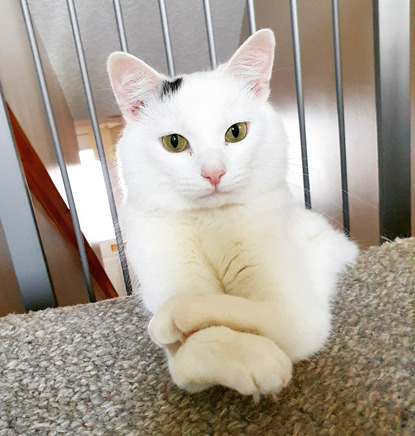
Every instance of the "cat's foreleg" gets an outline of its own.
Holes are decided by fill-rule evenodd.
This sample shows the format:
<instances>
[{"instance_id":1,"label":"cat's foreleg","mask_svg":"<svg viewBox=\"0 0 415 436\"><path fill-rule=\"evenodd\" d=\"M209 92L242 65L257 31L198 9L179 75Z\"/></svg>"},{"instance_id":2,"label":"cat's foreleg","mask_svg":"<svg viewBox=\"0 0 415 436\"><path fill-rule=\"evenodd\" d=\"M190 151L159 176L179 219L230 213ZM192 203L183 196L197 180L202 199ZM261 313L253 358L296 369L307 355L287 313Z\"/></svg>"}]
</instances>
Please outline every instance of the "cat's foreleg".
<instances>
[{"instance_id":1,"label":"cat's foreleg","mask_svg":"<svg viewBox=\"0 0 415 436\"><path fill-rule=\"evenodd\" d=\"M169 348L175 344L176 350L179 343L183 344L193 333L212 326L224 326L236 331L256 334L269 338L281 348L294 361L304 359L321 348L330 331L330 315L327 307L311 303L303 310L293 302L271 301L254 301L243 297L228 295L197 295L189 293L184 293L168 299L155 314L149 325L149 333L154 342L165 348Z\"/></svg>"}]
</instances>

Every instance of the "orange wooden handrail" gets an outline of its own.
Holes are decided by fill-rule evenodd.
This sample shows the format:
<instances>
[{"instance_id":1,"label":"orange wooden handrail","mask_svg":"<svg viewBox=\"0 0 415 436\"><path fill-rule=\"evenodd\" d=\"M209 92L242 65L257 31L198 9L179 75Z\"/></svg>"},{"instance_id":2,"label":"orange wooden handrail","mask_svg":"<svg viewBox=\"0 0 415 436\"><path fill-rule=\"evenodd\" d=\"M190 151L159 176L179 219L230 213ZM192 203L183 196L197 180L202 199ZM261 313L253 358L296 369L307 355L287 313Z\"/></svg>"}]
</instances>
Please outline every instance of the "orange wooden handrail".
<instances>
[{"instance_id":1,"label":"orange wooden handrail","mask_svg":"<svg viewBox=\"0 0 415 436\"><path fill-rule=\"evenodd\" d=\"M61 234L75 250L79 256L79 251L69 210L55 186L46 169L24 132L21 126L10 107L7 106L16 144L28 184L30 190L45 210L51 220L57 227ZM85 248L92 279L100 289L107 299L117 297L118 295L95 253L84 236Z\"/></svg>"}]
</instances>

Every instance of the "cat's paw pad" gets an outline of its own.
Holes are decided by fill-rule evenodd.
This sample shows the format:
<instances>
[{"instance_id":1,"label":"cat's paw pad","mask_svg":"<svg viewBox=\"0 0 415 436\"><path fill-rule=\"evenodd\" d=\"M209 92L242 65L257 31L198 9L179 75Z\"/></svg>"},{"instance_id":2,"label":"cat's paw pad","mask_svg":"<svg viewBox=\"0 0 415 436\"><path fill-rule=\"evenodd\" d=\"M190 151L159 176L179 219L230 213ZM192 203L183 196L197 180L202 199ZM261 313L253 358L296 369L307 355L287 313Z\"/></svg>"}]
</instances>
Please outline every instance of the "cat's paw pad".
<instances>
[{"instance_id":1,"label":"cat's paw pad","mask_svg":"<svg viewBox=\"0 0 415 436\"><path fill-rule=\"evenodd\" d=\"M233 389L244 395L253 395L256 400L262 394L276 394L290 382L292 371L292 363L286 354L273 342L269 339L261 336L233 331L225 327L211 327L199 331L189 338L184 345L180 347L175 356L171 358L169 363L171 375L177 385L191 392L196 392L211 386L219 384Z\"/></svg>"}]
</instances>

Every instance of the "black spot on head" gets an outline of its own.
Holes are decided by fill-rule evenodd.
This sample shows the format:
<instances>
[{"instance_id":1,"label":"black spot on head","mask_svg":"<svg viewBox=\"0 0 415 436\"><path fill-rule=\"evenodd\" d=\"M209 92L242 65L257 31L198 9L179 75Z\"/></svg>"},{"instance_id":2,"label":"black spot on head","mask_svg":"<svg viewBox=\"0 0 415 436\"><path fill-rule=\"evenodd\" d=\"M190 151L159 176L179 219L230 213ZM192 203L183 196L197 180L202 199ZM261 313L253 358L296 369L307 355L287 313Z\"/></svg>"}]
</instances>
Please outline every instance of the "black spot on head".
<instances>
[{"instance_id":1,"label":"black spot on head","mask_svg":"<svg viewBox=\"0 0 415 436\"><path fill-rule=\"evenodd\" d=\"M162 99L166 97L170 96L179 90L182 84L183 78L179 77L174 80L170 81L167 80L163 81L161 89L160 95Z\"/></svg>"}]
</instances>

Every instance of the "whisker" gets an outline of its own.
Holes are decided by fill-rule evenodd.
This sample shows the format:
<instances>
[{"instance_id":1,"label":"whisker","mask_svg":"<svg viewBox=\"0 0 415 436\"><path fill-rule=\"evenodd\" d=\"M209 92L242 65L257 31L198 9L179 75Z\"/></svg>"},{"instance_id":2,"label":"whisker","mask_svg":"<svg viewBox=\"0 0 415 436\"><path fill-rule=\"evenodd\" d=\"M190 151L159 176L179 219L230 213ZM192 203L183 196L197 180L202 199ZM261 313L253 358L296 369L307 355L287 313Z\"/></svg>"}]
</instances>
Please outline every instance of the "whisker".
<instances>
[{"instance_id":1,"label":"whisker","mask_svg":"<svg viewBox=\"0 0 415 436\"><path fill-rule=\"evenodd\" d=\"M291 170L287 169L286 172L292 174L300 176L304 176L305 174L306 173L301 173L297 171L293 170Z\"/></svg>"},{"instance_id":2,"label":"whisker","mask_svg":"<svg viewBox=\"0 0 415 436\"><path fill-rule=\"evenodd\" d=\"M349 192L351 191L346 191L342 189L341 188L341 192L347 192L349 197L350 197L361 202L374 209L377 211L379 211L379 207L365 200L354 195Z\"/></svg>"},{"instance_id":3,"label":"whisker","mask_svg":"<svg viewBox=\"0 0 415 436\"><path fill-rule=\"evenodd\" d=\"M311 194L311 190L309 189L307 189L301 186L296 185L292 183L288 183L288 185L300 190L308 193ZM332 200L324 200L326 201L337 208L341 210L342 210L342 205Z\"/></svg>"},{"instance_id":4,"label":"whisker","mask_svg":"<svg viewBox=\"0 0 415 436\"><path fill-rule=\"evenodd\" d=\"M313 204L312 208L328 218L329 219L337 224L344 230L345 230L343 223L339 221L330 215L314 205ZM288 185L294 188L298 189L302 191L307 191L307 190L299 186L292 184L288 183ZM329 200L330 203L335 206L340 210L342 210L342 207L338 204L333 201Z\"/></svg>"},{"instance_id":5,"label":"whisker","mask_svg":"<svg viewBox=\"0 0 415 436\"><path fill-rule=\"evenodd\" d=\"M377 211L379 211L379 207L374 204L367 201L351 193L350 190L346 191L344 189L340 188L341 192L347 192L348 196L368 206ZM313 171L316 172L321 173L324 172L320 169L309 167L308 168L309 172ZM304 165L295 163L288 162L288 165L293 166L301 167ZM300 157L298 158L288 158L285 160L294 159L301 160L302 158ZM286 170L291 173L296 174L295 171L294 171ZM303 173L297 173L300 176L305 174Z\"/></svg>"}]
</instances>

